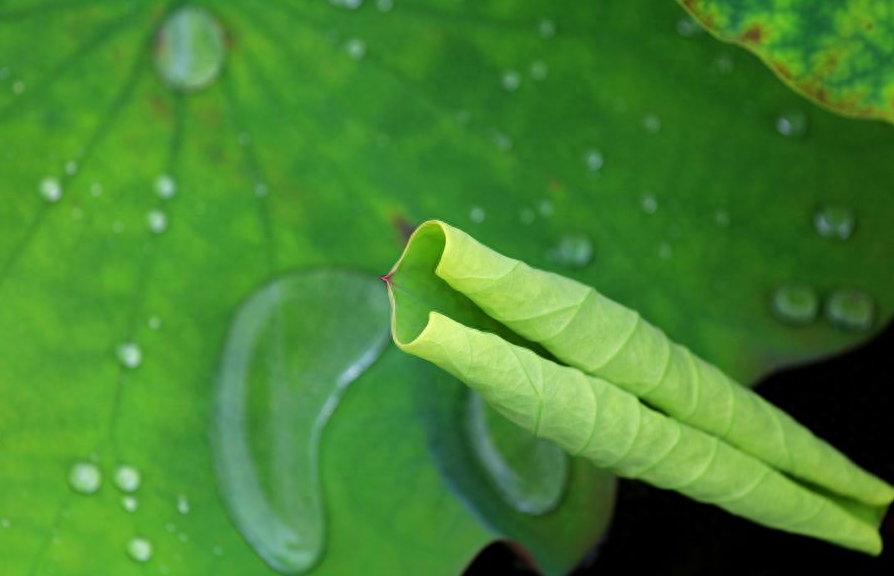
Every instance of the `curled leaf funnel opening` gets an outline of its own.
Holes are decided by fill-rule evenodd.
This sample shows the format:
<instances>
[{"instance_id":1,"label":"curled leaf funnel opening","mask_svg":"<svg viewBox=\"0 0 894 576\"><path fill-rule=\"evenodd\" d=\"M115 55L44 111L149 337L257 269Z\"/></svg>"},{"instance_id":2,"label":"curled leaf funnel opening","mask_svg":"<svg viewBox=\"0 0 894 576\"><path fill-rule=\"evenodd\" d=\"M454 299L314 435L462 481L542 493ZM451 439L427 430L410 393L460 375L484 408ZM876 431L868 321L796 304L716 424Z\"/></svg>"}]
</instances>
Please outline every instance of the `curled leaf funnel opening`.
<instances>
[{"instance_id":1,"label":"curled leaf funnel opening","mask_svg":"<svg viewBox=\"0 0 894 576\"><path fill-rule=\"evenodd\" d=\"M636 478L717 506L763 525L824 540L870 554L880 554L882 544L876 527L894 496L892 486L863 469L789 416L668 337L638 314L579 282L534 268L489 249L461 231L439 221L428 221L415 230L395 267L384 277L392 306L392 337L398 348L436 364L478 392L496 410L526 430L623 477Z\"/></svg>"}]
</instances>

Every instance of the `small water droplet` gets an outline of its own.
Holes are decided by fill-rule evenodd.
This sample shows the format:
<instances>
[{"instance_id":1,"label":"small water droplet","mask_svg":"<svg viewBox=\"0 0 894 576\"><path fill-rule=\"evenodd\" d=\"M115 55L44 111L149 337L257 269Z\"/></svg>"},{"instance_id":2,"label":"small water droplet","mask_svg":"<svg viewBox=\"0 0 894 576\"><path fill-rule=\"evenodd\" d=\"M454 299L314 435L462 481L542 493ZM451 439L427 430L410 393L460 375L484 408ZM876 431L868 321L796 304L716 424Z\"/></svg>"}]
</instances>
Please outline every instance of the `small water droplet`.
<instances>
[{"instance_id":1,"label":"small water droplet","mask_svg":"<svg viewBox=\"0 0 894 576\"><path fill-rule=\"evenodd\" d=\"M113 479L116 486L121 490L125 492L134 492L139 488L141 480L140 472L135 467L128 465L118 465L115 471Z\"/></svg>"},{"instance_id":2,"label":"small water droplet","mask_svg":"<svg viewBox=\"0 0 894 576\"><path fill-rule=\"evenodd\" d=\"M806 114L800 110L790 110L782 113L776 120L776 130L782 135L788 137L801 137L806 133L808 124Z\"/></svg>"},{"instance_id":3,"label":"small water droplet","mask_svg":"<svg viewBox=\"0 0 894 576\"><path fill-rule=\"evenodd\" d=\"M174 196L176 193L177 188L176 183L172 176L166 174L162 174L156 179L155 186L155 190L158 196L163 199L168 199Z\"/></svg>"},{"instance_id":4,"label":"small water droplet","mask_svg":"<svg viewBox=\"0 0 894 576\"><path fill-rule=\"evenodd\" d=\"M508 91L515 91L520 87L521 81L521 76L516 70L505 70L501 76L501 84L504 89Z\"/></svg>"},{"instance_id":5,"label":"small water droplet","mask_svg":"<svg viewBox=\"0 0 894 576\"><path fill-rule=\"evenodd\" d=\"M136 497L130 496L125 496L121 498L121 503L124 510L128 512L133 512L137 510L138 506L138 501Z\"/></svg>"},{"instance_id":6,"label":"small water droplet","mask_svg":"<svg viewBox=\"0 0 894 576\"><path fill-rule=\"evenodd\" d=\"M377 0L377 5L376 3L377 9L381 12L389 12L393 9L394 5L393 0Z\"/></svg>"},{"instance_id":7,"label":"small water droplet","mask_svg":"<svg viewBox=\"0 0 894 576\"><path fill-rule=\"evenodd\" d=\"M847 240L852 235L855 225L855 219L854 212L849 209L837 206L826 206L815 213L813 221L816 232L822 237L840 240Z\"/></svg>"},{"instance_id":8,"label":"small water droplet","mask_svg":"<svg viewBox=\"0 0 894 576\"><path fill-rule=\"evenodd\" d=\"M3 517L4 518L0 518L0 527L4 528L10 528L12 524L9 518Z\"/></svg>"},{"instance_id":9,"label":"small water droplet","mask_svg":"<svg viewBox=\"0 0 894 576\"><path fill-rule=\"evenodd\" d=\"M587 169L593 172L600 170L603 166L604 160L601 152L595 149L588 149L584 155L584 159Z\"/></svg>"},{"instance_id":10,"label":"small water droplet","mask_svg":"<svg viewBox=\"0 0 894 576\"><path fill-rule=\"evenodd\" d=\"M554 213L555 208L553 203L549 200L542 200L538 206L538 210L541 215L546 218L551 217Z\"/></svg>"},{"instance_id":11,"label":"small water droplet","mask_svg":"<svg viewBox=\"0 0 894 576\"><path fill-rule=\"evenodd\" d=\"M684 37L691 37L701 32L701 27L692 17L687 15L680 18L676 24L676 29L679 34Z\"/></svg>"},{"instance_id":12,"label":"small water droplet","mask_svg":"<svg viewBox=\"0 0 894 576\"><path fill-rule=\"evenodd\" d=\"M11 72L9 67L3 66L5 67L0 68L0 81L4 81L8 79L10 75Z\"/></svg>"},{"instance_id":13,"label":"small water droplet","mask_svg":"<svg viewBox=\"0 0 894 576\"><path fill-rule=\"evenodd\" d=\"M176 525L170 522L169 522L165 524L165 531L169 532L170 533L174 533L176 530Z\"/></svg>"},{"instance_id":14,"label":"small water droplet","mask_svg":"<svg viewBox=\"0 0 894 576\"><path fill-rule=\"evenodd\" d=\"M673 247L669 243L665 242L661 242L659 245L658 252L659 257L664 260L670 260L673 256Z\"/></svg>"},{"instance_id":15,"label":"small water droplet","mask_svg":"<svg viewBox=\"0 0 894 576\"><path fill-rule=\"evenodd\" d=\"M220 546L216 546L212 549L212 553L216 556L222 556L224 552L224 548Z\"/></svg>"},{"instance_id":16,"label":"small water droplet","mask_svg":"<svg viewBox=\"0 0 894 576\"><path fill-rule=\"evenodd\" d=\"M641 201L641 206L643 211L648 214L653 214L657 211L658 207L658 202L656 197L650 193L647 193L642 196Z\"/></svg>"},{"instance_id":17,"label":"small water droplet","mask_svg":"<svg viewBox=\"0 0 894 576\"><path fill-rule=\"evenodd\" d=\"M97 465L91 462L83 461L78 461L73 464L69 471L68 478L69 486L78 493L88 495L97 492L101 486L102 482L102 475Z\"/></svg>"},{"instance_id":18,"label":"small water droplet","mask_svg":"<svg viewBox=\"0 0 894 576\"><path fill-rule=\"evenodd\" d=\"M873 325L875 317L875 302L867 293L854 289L838 289L831 294L826 303L825 312L826 319L834 326L842 330L860 332L869 330Z\"/></svg>"},{"instance_id":19,"label":"small water droplet","mask_svg":"<svg viewBox=\"0 0 894 576\"><path fill-rule=\"evenodd\" d=\"M566 234L560 240L557 246L550 252L550 256L558 263L569 268L582 268L591 262L593 255L593 247L590 238L584 234Z\"/></svg>"},{"instance_id":20,"label":"small water droplet","mask_svg":"<svg viewBox=\"0 0 894 576\"><path fill-rule=\"evenodd\" d=\"M467 110L463 109L456 112L455 117L457 121L461 124L467 124L471 118L471 113Z\"/></svg>"},{"instance_id":21,"label":"small water droplet","mask_svg":"<svg viewBox=\"0 0 894 576\"><path fill-rule=\"evenodd\" d=\"M358 60L364 58L366 51L366 45L363 40L356 38L352 38L347 41L345 45L345 50L352 59Z\"/></svg>"},{"instance_id":22,"label":"small water droplet","mask_svg":"<svg viewBox=\"0 0 894 576\"><path fill-rule=\"evenodd\" d=\"M188 541L188 536L185 532L181 532L177 534L177 537L180 542L184 543Z\"/></svg>"},{"instance_id":23,"label":"small water droplet","mask_svg":"<svg viewBox=\"0 0 894 576\"><path fill-rule=\"evenodd\" d=\"M119 345L116 351L119 361L125 368L134 369L140 366L142 359L142 352L139 346L133 342L126 342L126 343Z\"/></svg>"},{"instance_id":24,"label":"small water droplet","mask_svg":"<svg viewBox=\"0 0 894 576\"><path fill-rule=\"evenodd\" d=\"M486 212L482 207L478 206L473 206L470 211L469 216L470 220L474 223L479 224L485 220L486 216Z\"/></svg>"},{"instance_id":25,"label":"small water droplet","mask_svg":"<svg viewBox=\"0 0 894 576\"><path fill-rule=\"evenodd\" d=\"M13 83L12 88L12 92L16 95L21 95L25 90L25 84L23 80L18 80Z\"/></svg>"},{"instance_id":26,"label":"small water droplet","mask_svg":"<svg viewBox=\"0 0 894 576\"><path fill-rule=\"evenodd\" d=\"M535 215L534 211L528 208L526 208L520 211L520 221L524 224L529 224L533 223L535 219Z\"/></svg>"},{"instance_id":27,"label":"small water droplet","mask_svg":"<svg viewBox=\"0 0 894 576\"><path fill-rule=\"evenodd\" d=\"M819 307L819 298L816 291L810 286L802 283L788 283L780 286L774 291L771 300L771 309L778 319L786 323L794 325L805 325L810 323L816 318Z\"/></svg>"},{"instance_id":28,"label":"small water droplet","mask_svg":"<svg viewBox=\"0 0 894 576\"><path fill-rule=\"evenodd\" d=\"M246 132L242 132L238 135L237 140L240 146L246 147L251 144L251 135Z\"/></svg>"},{"instance_id":29,"label":"small water droplet","mask_svg":"<svg viewBox=\"0 0 894 576\"><path fill-rule=\"evenodd\" d=\"M141 563L147 562L151 559L153 550L151 542L147 539L140 537L133 537L127 544L126 550L128 555L134 560Z\"/></svg>"},{"instance_id":30,"label":"small water droplet","mask_svg":"<svg viewBox=\"0 0 894 576\"><path fill-rule=\"evenodd\" d=\"M190 504L187 496L182 494L178 496L176 502L176 509L180 514L185 515L190 512Z\"/></svg>"},{"instance_id":31,"label":"small water droplet","mask_svg":"<svg viewBox=\"0 0 894 576\"><path fill-rule=\"evenodd\" d=\"M531 63L530 70L530 75L533 80L537 81L541 81L545 80L548 75L549 70L547 64L543 61L537 60Z\"/></svg>"},{"instance_id":32,"label":"small water droplet","mask_svg":"<svg viewBox=\"0 0 894 576\"><path fill-rule=\"evenodd\" d=\"M256 183L254 190L255 195L259 198L265 198L268 194L268 190L267 186L263 183Z\"/></svg>"},{"instance_id":33,"label":"small water droplet","mask_svg":"<svg viewBox=\"0 0 894 576\"><path fill-rule=\"evenodd\" d=\"M512 149L513 143L511 137L497 130L493 130L492 137L495 144L500 151L506 152Z\"/></svg>"},{"instance_id":34,"label":"small water droplet","mask_svg":"<svg viewBox=\"0 0 894 576\"><path fill-rule=\"evenodd\" d=\"M62 198L63 192L62 186L60 182L57 178L47 177L40 182L39 189L41 195L47 202L54 203L58 202Z\"/></svg>"},{"instance_id":35,"label":"small water droplet","mask_svg":"<svg viewBox=\"0 0 894 576\"><path fill-rule=\"evenodd\" d=\"M714 63L715 67L719 73L724 74L728 74L732 72L734 68L734 62L730 56L726 54L721 54L715 59Z\"/></svg>"},{"instance_id":36,"label":"small water droplet","mask_svg":"<svg viewBox=\"0 0 894 576\"><path fill-rule=\"evenodd\" d=\"M150 210L147 215L147 223L149 230L156 234L160 234L166 230L168 223L166 214L162 211L157 209Z\"/></svg>"},{"instance_id":37,"label":"small water droplet","mask_svg":"<svg viewBox=\"0 0 894 576\"><path fill-rule=\"evenodd\" d=\"M161 326L161 319L157 316L153 316L148 319L148 325L150 329L154 330L158 330Z\"/></svg>"},{"instance_id":38,"label":"small water droplet","mask_svg":"<svg viewBox=\"0 0 894 576\"><path fill-rule=\"evenodd\" d=\"M91 186L90 191L91 195L95 197L98 197L102 195L102 191L103 191L102 185L96 182L94 182Z\"/></svg>"},{"instance_id":39,"label":"small water droplet","mask_svg":"<svg viewBox=\"0 0 894 576\"><path fill-rule=\"evenodd\" d=\"M541 38L546 39L551 39L556 35L557 29L556 23L550 19L541 19L538 23L538 32Z\"/></svg>"},{"instance_id":40,"label":"small water droplet","mask_svg":"<svg viewBox=\"0 0 894 576\"><path fill-rule=\"evenodd\" d=\"M334 6L350 10L355 10L359 8L362 4L362 0L330 0L330 3Z\"/></svg>"},{"instance_id":41,"label":"small water droplet","mask_svg":"<svg viewBox=\"0 0 894 576\"><path fill-rule=\"evenodd\" d=\"M223 66L226 50L226 44L223 29L215 17L202 7L187 5L178 8L167 17L159 30L155 44L154 58L156 70L164 82L172 89L177 91L192 92L208 86L217 78Z\"/></svg>"},{"instance_id":42,"label":"small water droplet","mask_svg":"<svg viewBox=\"0 0 894 576\"><path fill-rule=\"evenodd\" d=\"M653 114L649 114L644 117L642 123L643 127L647 132L651 134L655 134L659 132L661 128L661 120L657 115Z\"/></svg>"},{"instance_id":43,"label":"small water droplet","mask_svg":"<svg viewBox=\"0 0 894 576\"><path fill-rule=\"evenodd\" d=\"M719 209L714 212L714 220L717 225L724 228L728 227L730 223L730 214L725 210Z\"/></svg>"},{"instance_id":44,"label":"small water droplet","mask_svg":"<svg viewBox=\"0 0 894 576\"><path fill-rule=\"evenodd\" d=\"M67 175L75 175L78 169L78 165L76 161L70 159L65 165L64 170Z\"/></svg>"}]
</instances>

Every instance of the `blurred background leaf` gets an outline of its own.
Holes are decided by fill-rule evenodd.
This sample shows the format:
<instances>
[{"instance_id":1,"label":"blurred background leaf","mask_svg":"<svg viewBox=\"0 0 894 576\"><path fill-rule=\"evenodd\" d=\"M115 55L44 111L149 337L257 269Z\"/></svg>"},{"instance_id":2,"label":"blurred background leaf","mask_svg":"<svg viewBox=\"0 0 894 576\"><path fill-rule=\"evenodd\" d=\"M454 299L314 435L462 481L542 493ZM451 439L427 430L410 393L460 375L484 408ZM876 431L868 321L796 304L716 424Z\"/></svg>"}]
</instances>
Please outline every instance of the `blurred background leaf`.
<instances>
[{"instance_id":1,"label":"blurred background leaf","mask_svg":"<svg viewBox=\"0 0 894 576\"><path fill-rule=\"evenodd\" d=\"M888 2L857 0L814 2L807 0L790 1L774 0L677 0L708 30L722 40L741 45L757 54L785 83L819 104L845 115L894 121L894 7Z\"/></svg>"},{"instance_id":2,"label":"blurred background leaf","mask_svg":"<svg viewBox=\"0 0 894 576\"><path fill-rule=\"evenodd\" d=\"M590 2L555 6L548 2L422 0L203 2L203 17L176 21L179 3L7 0L0 5L0 206L0 451L0 530L5 568L10 574L159 573L262 574L272 572L235 529L219 496L208 438L214 386L226 337L237 309L260 287L295 270L341 267L383 274L397 258L408 229L425 218L444 218L506 254L587 281L747 383L778 366L841 350L878 331L894 309L894 269L891 262L894 155L890 126L840 118L804 102L746 52L715 41L674 4ZM510 507L456 432L466 401L452 382L390 349L352 384L320 439L320 467L327 521L327 547L317 574L416 572L455 575L487 541L516 538L553 574L571 568L605 529L614 492L611 478L572 461L568 488L554 512L529 516ZM114 472L122 462L141 472L141 485L132 495L115 487ZM96 495L81 495L68 486L75 463L88 464L74 484L90 488L90 465L103 475Z\"/></svg>"}]
</instances>

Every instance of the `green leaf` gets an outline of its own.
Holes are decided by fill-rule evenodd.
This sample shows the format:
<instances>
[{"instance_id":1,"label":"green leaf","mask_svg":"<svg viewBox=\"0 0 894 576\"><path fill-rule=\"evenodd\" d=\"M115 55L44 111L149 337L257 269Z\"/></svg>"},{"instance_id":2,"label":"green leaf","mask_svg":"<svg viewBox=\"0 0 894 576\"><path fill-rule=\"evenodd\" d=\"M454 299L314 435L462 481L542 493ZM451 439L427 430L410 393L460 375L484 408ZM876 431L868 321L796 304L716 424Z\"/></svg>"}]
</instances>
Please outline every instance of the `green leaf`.
<instances>
[{"instance_id":1,"label":"green leaf","mask_svg":"<svg viewBox=\"0 0 894 576\"><path fill-rule=\"evenodd\" d=\"M391 264L412 224L433 216L476 226L476 235L541 267L559 268L639 310L673 337L747 383L775 367L852 346L885 325L894 307L894 269L885 265L892 236L894 160L889 127L850 122L808 107L751 58L705 37L680 37L675 28L684 12L670 3L610 2L540 5L507 0L456 3L452 0L365 2L355 11L321 2L201 2L223 33L225 52L218 55L215 26L194 22L161 31L180 5L167 2L5 0L0 11L0 351L0 445L4 453L0 506L5 570L12 574L143 573L126 552L129 538L143 535L155 547L146 570L185 574L272 574L235 528L220 496L208 437L216 376L232 319L248 297L278 277L321 264L381 271ZM397 353L385 353L348 391L319 441L328 544L319 570L354 574L359 557L368 571L455 574L486 541L509 536L523 542L550 572L562 572L598 539L608 521L613 485L606 475L572 459L567 493L556 512L534 517L511 509L473 455L462 427L465 395L454 381ZM94 496L73 495L67 485L71 465L95 454L105 481ZM136 512L127 514L111 478L118 463L134 465L143 475ZM816 306L774 305L777 287L804 285ZM784 138L774 125L791 110L807 129ZM593 510L585 524L564 506ZM188 496L189 515L177 512L178 496ZM398 488L382 492L366 490L371 482ZM831 298L842 289L864 297ZM172 76L165 62L184 66Z\"/></svg>"},{"instance_id":2,"label":"green leaf","mask_svg":"<svg viewBox=\"0 0 894 576\"><path fill-rule=\"evenodd\" d=\"M894 488L860 468L787 415L669 339L635 313L576 281L535 269L487 248L461 231L438 221L429 221L415 230L403 254L386 279L392 304L392 336L399 348L436 364L475 389L502 414L535 436L553 441L575 456L582 456L611 471L683 493L768 526L816 537L877 556L882 550L876 517L862 511L888 507L894 499ZM465 326L444 315L460 297L525 338L546 348L566 365L558 364L527 347L508 342L496 334ZM850 498L857 509L839 503Z\"/></svg>"},{"instance_id":3,"label":"green leaf","mask_svg":"<svg viewBox=\"0 0 894 576\"><path fill-rule=\"evenodd\" d=\"M677 0L708 30L722 40L740 45L755 53L789 86L820 105L848 116L883 119L894 123L894 75L890 64L894 56L894 14L888 2L843 1L812 2L805 0L795 2L776 0Z\"/></svg>"}]
</instances>

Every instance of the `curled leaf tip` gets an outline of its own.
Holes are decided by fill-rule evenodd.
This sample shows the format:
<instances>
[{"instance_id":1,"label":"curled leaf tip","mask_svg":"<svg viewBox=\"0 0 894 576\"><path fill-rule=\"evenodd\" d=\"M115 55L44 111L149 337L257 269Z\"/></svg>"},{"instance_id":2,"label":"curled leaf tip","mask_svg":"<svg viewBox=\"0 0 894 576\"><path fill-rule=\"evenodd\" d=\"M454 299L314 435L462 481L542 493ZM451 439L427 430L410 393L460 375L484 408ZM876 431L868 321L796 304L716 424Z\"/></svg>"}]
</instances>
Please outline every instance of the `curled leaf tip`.
<instances>
[{"instance_id":1,"label":"curled leaf tip","mask_svg":"<svg viewBox=\"0 0 894 576\"><path fill-rule=\"evenodd\" d=\"M665 335L638 314L581 283L504 256L444 222L432 220L417 227L387 280L392 308L393 340L402 350L440 366L472 388L505 417L538 436L619 475L643 480L771 527L818 538L876 556L882 549L877 524L894 498L894 488L862 468L786 414Z\"/></svg>"}]
</instances>

